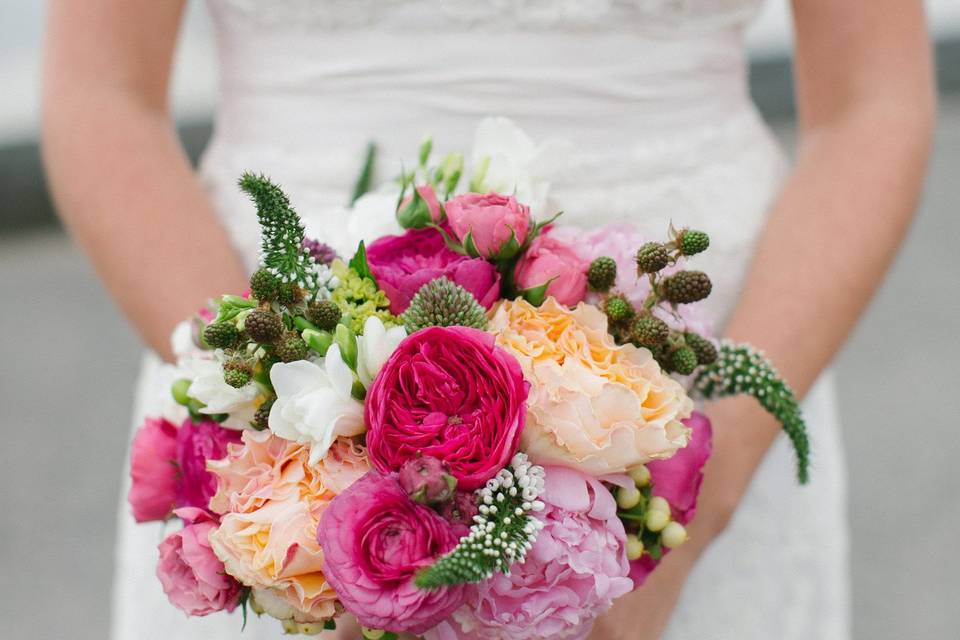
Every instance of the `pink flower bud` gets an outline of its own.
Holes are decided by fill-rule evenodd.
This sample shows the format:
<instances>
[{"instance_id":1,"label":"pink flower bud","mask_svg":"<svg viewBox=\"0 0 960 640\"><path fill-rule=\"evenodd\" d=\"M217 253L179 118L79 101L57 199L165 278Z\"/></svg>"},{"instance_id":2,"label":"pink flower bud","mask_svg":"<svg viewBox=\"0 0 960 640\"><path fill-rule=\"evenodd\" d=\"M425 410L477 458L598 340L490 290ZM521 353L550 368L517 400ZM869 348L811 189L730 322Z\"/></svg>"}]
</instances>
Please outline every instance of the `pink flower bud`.
<instances>
[{"instance_id":1,"label":"pink flower bud","mask_svg":"<svg viewBox=\"0 0 960 640\"><path fill-rule=\"evenodd\" d=\"M399 482L404 491L415 501L422 504L439 504L449 501L453 496L457 481L454 477L449 474L445 464L434 456L418 456L405 461L399 471Z\"/></svg>"},{"instance_id":2,"label":"pink flower bud","mask_svg":"<svg viewBox=\"0 0 960 640\"><path fill-rule=\"evenodd\" d=\"M440 514L451 523L469 526L473 524L473 517L479 513L477 504L475 494L470 492L457 491L452 500L444 504L440 510Z\"/></svg>"},{"instance_id":3,"label":"pink flower bud","mask_svg":"<svg viewBox=\"0 0 960 640\"><path fill-rule=\"evenodd\" d=\"M495 260L506 260L515 256L526 240L530 227L530 213L528 207L517 202L516 198L495 193L483 194L468 193L455 197L446 203L445 208L450 225L456 237L467 249L469 254Z\"/></svg>"}]
</instances>

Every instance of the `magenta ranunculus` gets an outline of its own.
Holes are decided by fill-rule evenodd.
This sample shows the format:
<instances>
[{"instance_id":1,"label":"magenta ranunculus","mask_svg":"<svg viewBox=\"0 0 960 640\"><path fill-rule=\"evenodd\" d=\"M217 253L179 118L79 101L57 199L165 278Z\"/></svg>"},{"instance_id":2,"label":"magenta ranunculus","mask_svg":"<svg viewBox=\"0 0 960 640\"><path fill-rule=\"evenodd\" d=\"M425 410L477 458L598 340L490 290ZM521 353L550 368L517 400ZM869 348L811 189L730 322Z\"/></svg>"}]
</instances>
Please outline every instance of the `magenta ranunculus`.
<instances>
[{"instance_id":1,"label":"magenta ranunculus","mask_svg":"<svg viewBox=\"0 0 960 640\"><path fill-rule=\"evenodd\" d=\"M590 262L583 260L573 247L546 232L535 238L517 264L514 273L514 281L519 290L530 290L547 284L546 295L552 296L562 305L573 306L582 301L587 294L587 270Z\"/></svg>"},{"instance_id":2,"label":"magenta ranunculus","mask_svg":"<svg viewBox=\"0 0 960 640\"><path fill-rule=\"evenodd\" d=\"M194 507L209 510L209 500L216 492L217 486L216 476L207 470L207 461L223 459L227 454L227 444L241 442L241 431L223 428L215 422L210 420L195 422L188 417L177 431L177 460L180 472L180 480L176 501L177 507Z\"/></svg>"},{"instance_id":3,"label":"magenta ranunculus","mask_svg":"<svg viewBox=\"0 0 960 640\"><path fill-rule=\"evenodd\" d=\"M191 616L203 616L222 610L232 611L237 605L241 586L235 579L225 573L224 565L213 552L208 539L209 533L218 527L216 519L205 510L189 507L177 509L174 513L184 521L184 527L180 530L170 534L159 544L160 557L156 572L164 591L171 603Z\"/></svg>"},{"instance_id":4,"label":"magenta ranunculus","mask_svg":"<svg viewBox=\"0 0 960 640\"><path fill-rule=\"evenodd\" d=\"M525 241L530 227L530 212L528 207L517 202L514 197L491 193L486 194L466 193L451 199L444 206L449 223L454 234L462 244L469 246L468 237L479 256L492 259L512 257ZM509 244L512 236L515 243Z\"/></svg>"},{"instance_id":5,"label":"magenta ranunculus","mask_svg":"<svg viewBox=\"0 0 960 640\"><path fill-rule=\"evenodd\" d=\"M517 450L525 419L528 388L517 359L496 345L492 335L470 327L428 327L408 336L387 360L367 394L365 408L368 451L373 467L381 471L398 471L404 462L419 455L432 456L444 461L462 490L477 489L505 466Z\"/></svg>"},{"instance_id":6,"label":"magenta ranunculus","mask_svg":"<svg viewBox=\"0 0 960 640\"><path fill-rule=\"evenodd\" d=\"M166 519L174 508L178 489L178 473L176 461L177 445L176 441L177 430L174 425L162 418L148 418L135 436L132 443L130 468L131 486L127 497L137 522L143 522Z\"/></svg>"},{"instance_id":7,"label":"magenta ranunculus","mask_svg":"<svg viewBox=\"0 0 960 640\"><path fill-rule=\"evenodd\" d=\"M443 276L466 289L488 310L500 296L500 276L495 267L485 260L461 255L448 248L441 234L435 229L410 229L401 236L385 236L372 243L367 249L367 259L372 272L380 287L386 294L391 303L390 311L396 315L405 311L412 298L424 284Z\"/></svg>"},{"instance_id":8,"label":"magenta ranunculus","mask_svg":"<svg viewBox=\"0 0 960 640\"><path fill-rule=\"evenodd\" d=\"M427 636L427 640L444 639L498 640L581 639L588 634L596 618L609 609L615 599L629 592L632 588L625 548L626 537L623 525L616 513L616 504L609 490L596 479L565 467L546 467L545 489L541 499L547 507L537 515L545 524L523 563L512 565L510 575L497 573L492 578L469 589L466 604Z\"/></svg>"},{"instance_id":9,"label":"magenta ranunculus","mask_svg":"<svg viewBox=\"0 0 960 640\"><path fill-rule=\"evenodd\" d=\"M435 625L462 604L465 590L462 585L431 590L421 590L412 582L415 573L455 546L459 538L455 528L429 508L413 502L399 485L396 474L384 475L372 470L331 501L320 520L317 537L324 554L323 572L327 580L337 593L344 607L367 627L420 634Z\"/></svg>"},{"instance_id":10,"label":"magenta ranunculus","mask_svg":"<svg viewBox=\"0 0 960 640\"><path fill-rule=\"evenodd\" d=\"M712 453L712 426L706 415L695 411L692 416L683 422L691 431L689 443L669 459L650 462L646 465L651 474L652 494L666 499L670 503L673 520L685 525L693 519L696 509L696 504L703 476L703 468ZM638 588L659 563L645 553L639 560L631 562L630 576ZM664 555L670 551L664 547Z\"/></svg>"}]
</instances>

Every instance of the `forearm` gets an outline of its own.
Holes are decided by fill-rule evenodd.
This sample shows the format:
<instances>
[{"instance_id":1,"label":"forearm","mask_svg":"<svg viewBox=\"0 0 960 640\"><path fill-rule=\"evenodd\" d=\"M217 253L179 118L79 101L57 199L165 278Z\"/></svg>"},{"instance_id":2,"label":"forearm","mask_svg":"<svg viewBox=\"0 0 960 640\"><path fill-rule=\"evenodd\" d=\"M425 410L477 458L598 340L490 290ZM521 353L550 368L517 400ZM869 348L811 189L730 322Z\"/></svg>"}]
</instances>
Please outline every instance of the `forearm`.
<instances>
[{"instance_id":1,"label":"forearm","mask_svg":"<svg viewBox=\"0 0 960 640\"><path fill-rule=\"evenodd\" d=\"M243 268L200 185L195 177L165 114L118 91L115 96L106 91L90 92L71 89L48 92L44 134L44 154L52 190L61 215L91 259L106 286L148 345L165 357L170 358L169 335L173 326L216 294L240 291L244 285Z\"/></svg>"}]
</instances>

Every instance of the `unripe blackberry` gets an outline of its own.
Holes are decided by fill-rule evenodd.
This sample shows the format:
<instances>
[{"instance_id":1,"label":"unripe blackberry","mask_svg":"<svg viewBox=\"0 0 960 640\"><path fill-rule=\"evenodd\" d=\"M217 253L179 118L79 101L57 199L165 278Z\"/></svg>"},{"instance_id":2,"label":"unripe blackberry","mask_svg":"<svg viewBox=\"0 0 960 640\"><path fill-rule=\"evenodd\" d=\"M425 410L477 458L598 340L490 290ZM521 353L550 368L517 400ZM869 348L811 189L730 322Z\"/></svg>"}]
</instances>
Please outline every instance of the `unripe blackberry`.
<instances>
[{"instance_id":1,"label":"unripe blackberry","mask_svg":"<svg viewBox=\"0 0 960 640\"><path fill-rule=\"evenodd\" d=\"M273 402L271 401L263 404L257 409L251 422L251 426L255 429L261 431L268 427L268 421Z\"/></svg>"},{"instance_id":2,"label":"unripe blackberry","mask_svg":"<svg viewBox=\"0 0 960 640\"><path fill-rule=\"evenodd\" d=\"M282 283L279 287L277 295L277 301L282 305L292 307L304 301L304 291L300 286L295 283Z\"/></svg>"},{"instance_id":3,"label":"unripe blackberry","mask_svg":"<svg viewBox=\"0 0 960 640\"><path fill-rule=\"evenodd\" d=\"M636 255L635 259L639 273L656 273L668 265L670 257L667 249L663 244L655 242L648 242L641 246Z\"/></svg>"},{"instance_id":4,"label":"unripe blackberry","mask_svg":"<svg viewBox=\"0 0 960 640\"><path fill-rule=\"evenodd\" d=\"M700 271L681 271L663 280L661 292L666 301L676 304L691 303L707 298L711 292L713 286L708 276Z\"/></svg>"},{"instance_id":5,"label":"unripe blackberry","mask_svg":"<svg viewBox=\"0 0 960 640\"><path fill-rule=\"evenodd\" d=\"M280 283L275 275L265 268L261 268L254 272L249 281L251 294L260 301L271 301L275 299L278 293Z\"/></svg>"},{"instance_id":6,"label":"unripe blackberry","mask_svg":"<svg viewBox=\"0 0 960 640\"><path fill-rule=\"evenodd\" d=\"M295 333L291 333L279 341L274 345L273 352L275 356L285 363L301 360L305 359L308 353L308 347L306 343L300 336Z\"/></svg>"},{"instance_id":7,"label":"unripe blackberry","mask_svg":"<svg viewBox=\"0 0 960 640\"><path fill-rule=\"evenodd\" d=\"M322 330L329 331L333 331L343 315L338 306L332 300L324 300L322 301L313 301L308 305L306 313L307 319Z\"/></svg>"},{"instance_id":8,"label":"unripe blackberry","mask_svg":"<svg viewBox=\"0 0 960 640\"><path fill-rule=\"evenodd\" d=\"M638 346L653 347L661 345L666 341L669 334L669 326L661 319L651 315L644 315L636 320L633 326L632 339Z\"/></svg>"},{"instance_id":9,"label":"unripe blackberry","mask_svg":"<svg viewBox=\"0 0 960 640\"><path fill-rule=\"evenodd\" d=\"M716 346L709 340L695 333L685 333L685 343L694 351L699 365L707 365L712 364L717 360L718 354Z\"/></svg>"},{"instance_id":10,"label":"unripe blackberry","mask_svg":"<svg viewBox=\"0 0 960 640\"><path fill-rule=\"evenodd\" d=\"M251 379L250 371L242 368L228 368L224 367L223 373L225 382L232 387L237 388L241 388L247 385Z\"/></svg>"},{"instance_id":11,"label":"unripe blackberry","mask_svg":"<svg viewBox=\"0 0 960 640\"><path fill-rule=\"evenodd\" d=\"M280 337L283 331L283 324L279 315L271 311L267 310L257 309L248 314L244 322L244 329L251 339L262 344L268 344Z\"/></svg>"},{"instance_id":12,"label":"unripe blackberry","mask_svg":"<svg viewBox=\"0 0 960 640\"><path fill-rule=\"evenodd\" d=\"M695 352L689 347L682 347L672 352L671 357L671 368L678 373L682 375L687 375L693 372L698 364L697 358Z\"/></svg>"},{"instance_id":13,"label":"unripe blackberry","mask_svg":"<svg viewBox=\"0 0 960 640\"><path fill-rule=\"evenodd\" d=\"M684 256L691 256L703 252L709 247L710 241L709 237L706 233L702 231L687 229L681 232L677 243L681 251Z\"/></svg>"},{"instance_id":14,"label":"unripe blackberry","mask_svg":"<svg viewBox=\"0 0 960 640\"><path fill-rule=\"evenodd\" d=\"M234 346L237 342L239 337L239 333L235 326L231 323L225 322L219 322L208 325L204 330L203 335L204 341L213 348L229 348Z\"/></svg>"},{"instance_id":15,"label":"unripe blackberry","mask_svg":"<svg viewBox=\"0 0 960 640\"><path fill-rule=\"evenodd\" d=\"M605 305L605 311L611 323L620 323L630 319L634 313L634 309L628 300L624 297L619 295L608 298Z\"/></svg>"},{"instance_id":16,"label":"unripe blackberry","mask_svg":"<svg viewBox=\"0 0 960 640\"><path fill-rule=\"evenodd\" d=\"M612 258L605 256L601 256L592 261L588 269L587 275L590 288L595 291L602 292L608 291L615 281L617 273L617 267L615 262Z\"/></svg>"}]
</instances>

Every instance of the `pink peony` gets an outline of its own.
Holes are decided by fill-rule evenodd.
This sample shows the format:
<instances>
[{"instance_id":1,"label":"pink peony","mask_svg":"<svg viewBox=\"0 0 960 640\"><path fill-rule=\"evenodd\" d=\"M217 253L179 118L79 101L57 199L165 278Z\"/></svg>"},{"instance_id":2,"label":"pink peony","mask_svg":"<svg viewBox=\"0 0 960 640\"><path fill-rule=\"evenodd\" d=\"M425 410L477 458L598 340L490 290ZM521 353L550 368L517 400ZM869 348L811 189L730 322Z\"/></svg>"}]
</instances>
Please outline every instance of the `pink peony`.
<instances>
[{"instance_id":1,"label":"pink peony","mask_svg":"<svg viewBox=\"0 0 960 640\"><path fill-rule=\"evenodd\" d=\"M625 549L625 530L616 513L616 505L611 493L597 480L565 467L546 467L545 490L541 498L547 507L538 515L545 523L525 561L512 567L509 575L497 573L491 579L470 588L465 605L427 636L428 640L457 638L517 640L550 638L566 640L584 638L589 632L596 617L608 610L614 600L632 589Z\"/></svg>"},{"instance_id":2,"label":"pink peony","mask_svg":"<svg viewBox=\"0 0 960 640\"><path fill-rule=\"evenodd\" d=\"M397 632L422 633L435 625L463 603L464 587L460 585L436 590L422 590L412 582L416 572L456 545L459 537L452 526L431 510L410 500L398 482L396 474L383 475L372 471L334 499L326 509L317 530L317 537L324 554L323 571L328 581L337 592L343 605L365 626Z\"/></svg>"},{"instance_id":3,"label":"pink peony","mask_svg":"<svg viewBox=\"0 0 960 640\"><path fill-rule=\"evenodd\" d=\"M227 444L241 442L241 431L223 428L217 422L206 420L196 423L188 417L177 431L177 460L179 465L181 481L177 492L177 506L209 509L210 498L216 493L217 485L216 477L207 470L207 461L223 459L227 454Z\"/></svg>"},{"instance_id":4,"label":"pink peony","mask_svg":"<svg viewBox=\"0 0 960 640\"><path fill-rule=\"evenodd\" d=\"M519 363L513 356L495 345L493 336L471 327L429 327L407 337L388 359L367 394L365 409L368 451L372 466L383 472L399 470L404 462L422 454L443 460L463 491L479 488L508 462L516 451L525 420L525 402L528 391Z\"/></svg>"},{"instance_id":5,"label":"pink peony","mask_svg":"<svg viewBox=\"0 0 960 640\"><path fill-rule=\"evenodd\" d=\"M587 292L587 270L590 263L582 259L571 245L556 238L550 233L544 233L534 240L518 262L514 274L514 281L519 290L530 290L547 284L546 295L553 296L561 305L572 306L583 300Z\"/></svg>"},{"instance_id":6,"label":"pink peony","mask_svg":"<svg viewBox=\"0 0 960 640\"><path fill-rule=\"evenodd\" d=\"M372 243L367 249L367 260L380 288L385 292L391 303L390 312L398 315L406 309L415 293L426 283L443 276L465 288L486 308L490 308L500 295L500 276L493 265L483 259L466 257L447 248L442 235L435 229L412 229L400 236L385 236Z\"/></svg>"},{"instance_id":7,"label":"pink peony","mask_svg":"<svg viewBox=\"0 0 960 640\"><path fill-rule=\"evenodd\" d=\"M690 440L687 446L678 450L674 456L665 460L652 461L646 465L651 473L652 494L666 499L670 504L673 519L685 525L692 520L695 514L698 494L703 477L703 468L712 453L712 427L709 419L703 413L696 412L683 423L691 430ZM658 564L649 554L644 554L639 560L631 562L630 577L634 580L635 586L639 587ZM664 547L663 551L665 555L670 550Z\"/></svg>"},{"instance_id":8,"label":"pink peony","mask_svg":"<svg viewBox=\"0 0 960 640\"><path fill-rule=\"evenodd\" d=\"M528 207L518 203L514 197L492 193L486 194L466 193L458 196L448 201L445 205L446 214L453 232L459 241L466 246L472 245L477 255L492 259L513 257L525 241L530 227L530 212ZM510 243L512 237L515 244Z\"/></svg>"},{"instance_id":9,"label":"pink peony","mask_svg":"<svg viewBox=\"0 0 960 640\"><path fill-rule=\"evenodd\" d=\"M133 439L131 450L131 463L130 474L132 483L127 497L137 522L167 519L174 507L178 489L178 474L176 464L177 443L176 442L177 430L175 426L162 418L148 418Z\"/></svg>"},{"instance_id":10,"label":"pink peony","mask_svg":"<svg viewBox=\"0 0 960 640\"><path fill-rule=\"evenodd\" d=\"M222 610L232 611L237 605L240 592L240 584L225 572L224 565L212 551L208 538L210 532L217 528L217 521L206 510L190 507L175 510L175 514L184 520L185 526L180 530L170 534L159 545L160 560L157 569L157 575L164 591L171 603L191 616L203 616Z\"/></svg>"}]
</instances>

